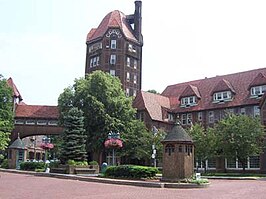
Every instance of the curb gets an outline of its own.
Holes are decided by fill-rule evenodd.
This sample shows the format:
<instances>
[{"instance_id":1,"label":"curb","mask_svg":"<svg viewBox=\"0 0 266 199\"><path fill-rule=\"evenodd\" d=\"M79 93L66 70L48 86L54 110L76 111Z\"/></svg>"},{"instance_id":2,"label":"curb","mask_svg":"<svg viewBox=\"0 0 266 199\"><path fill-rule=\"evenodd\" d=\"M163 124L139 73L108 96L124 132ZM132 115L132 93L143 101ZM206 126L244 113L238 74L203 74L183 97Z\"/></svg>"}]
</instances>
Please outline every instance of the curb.
<instances>
[{"instance_id":1,"label":"curb","mask_svg":"<svg viewBox=\"0 0 266 199\"><path fill-rule=\"evenodd\" d=\"M210 183L202 184L196 184L176 183L155 182L141 181L130 180L118 179L98 178L99 177L82 176L65 174L49 173L42 172L26 171L17 170L9 169L4 169L0 168L0 172L4 172L20 174L24 174L37 176L42 177L50 177L62 179L76 180L90 182L102 183L111 184L122 185L137 186L153 188L167 188L184 189L205 188L209 187Z\"/></svg>"}]
</instances>

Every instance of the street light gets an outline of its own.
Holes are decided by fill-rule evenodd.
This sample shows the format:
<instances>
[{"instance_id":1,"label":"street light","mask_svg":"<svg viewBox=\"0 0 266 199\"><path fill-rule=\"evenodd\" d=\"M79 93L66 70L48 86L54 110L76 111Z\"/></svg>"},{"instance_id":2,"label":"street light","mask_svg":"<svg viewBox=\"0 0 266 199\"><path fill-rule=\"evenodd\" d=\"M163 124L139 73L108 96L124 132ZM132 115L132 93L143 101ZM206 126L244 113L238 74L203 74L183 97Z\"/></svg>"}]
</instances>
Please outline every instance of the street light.
<instances>
[{"instance_id":1,"label":"street light","mask_svg":"<svg viewBox=\"0 0 266 199\"><path fill-rule=\"evenodd\" d=\"M44 161L46 164L47 156L47 149L51 149L55 146L51 143L50 144L51 140L49 137L45 136L42 138L42 142L41 147L42 148L45 150L45 154Z\"/></svg>"},{"instance_id":2,"label":"street light","mask_svg":"<svg viewBox=\"0 0 266 199\"><path fill-rule=\"evenodd\" d=\"M115 165L115 148L121 148L122 146L122 140L120 138L120 133L118 132L114 132L110 131L108 134L108 138L105 142L104 144L106 148L112 148L112 165Z\"/></svg>"},{"instance_id":3,"label":"street light","mask_svg":"<svg viewBox=\"0 0 266 199\"><path fill-rule=\"evenodd\" d=\"M154 167L156 167L156 149L155 142L155 138L158 132L158 130L154 125L152 128L153 136L154 140L153 138L152 151L152 158L154 162Z\"/></svg>"}]
</instances>

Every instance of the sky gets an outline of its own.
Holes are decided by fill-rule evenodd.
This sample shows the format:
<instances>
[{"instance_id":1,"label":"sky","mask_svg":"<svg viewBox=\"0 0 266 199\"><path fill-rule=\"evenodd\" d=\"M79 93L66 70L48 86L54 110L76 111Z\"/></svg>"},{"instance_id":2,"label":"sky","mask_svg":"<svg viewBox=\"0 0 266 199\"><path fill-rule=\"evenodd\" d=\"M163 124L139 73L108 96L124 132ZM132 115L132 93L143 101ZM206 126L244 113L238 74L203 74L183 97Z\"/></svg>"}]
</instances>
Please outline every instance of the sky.
<instances>
[{"instance_id":1,"label":"sky","mask_svg":"<svg viewBox=\"0 0 266 199\"><path fill-rule=\"evenodd\" d=\"M154 89L160 93L169 85L200 79L266 67L266 0L260 0L174 0L166 0L162 1L142 0L142 19L144 43L143 52L142 90ZM126 14L134 14L134 0L9 0L0 0L0 73L6 78L12 77L22 96L25 103L33 105L57 105L58 97L66 87L73 85L75 78L83 77L85 72L86 37L91 28L96 28L107 14L114 10L119 10Z\"/></svg>"}]
</instances>

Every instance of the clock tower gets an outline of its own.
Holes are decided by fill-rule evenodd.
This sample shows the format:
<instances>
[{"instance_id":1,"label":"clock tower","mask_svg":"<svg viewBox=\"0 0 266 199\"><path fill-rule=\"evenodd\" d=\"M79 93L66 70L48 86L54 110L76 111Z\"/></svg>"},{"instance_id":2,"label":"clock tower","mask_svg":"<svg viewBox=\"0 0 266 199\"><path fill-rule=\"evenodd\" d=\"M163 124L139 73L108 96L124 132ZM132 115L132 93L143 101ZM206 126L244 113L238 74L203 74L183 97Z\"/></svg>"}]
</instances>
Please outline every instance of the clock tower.
<instances>
[{"instance_id":1,"label":"clock tower","mask_svg":"<svg viewBox=\"0 0 266 199\"><path fill-rule=\"evenodd\" d=\"M142 10L142 1L135 1L135 12L131 15L127 15L117 10L111 12L106 15L98 27L91 29L87 36L86 44L87 46L86 59L85 74L89 74L96 70L101 70L119 78L122 84L122 86L127 96L136 96L137 91L141 90L142 72L142 53L143 39L141 30L142 28L142 18L141 14Z\"/></svg>"}]
</instances>

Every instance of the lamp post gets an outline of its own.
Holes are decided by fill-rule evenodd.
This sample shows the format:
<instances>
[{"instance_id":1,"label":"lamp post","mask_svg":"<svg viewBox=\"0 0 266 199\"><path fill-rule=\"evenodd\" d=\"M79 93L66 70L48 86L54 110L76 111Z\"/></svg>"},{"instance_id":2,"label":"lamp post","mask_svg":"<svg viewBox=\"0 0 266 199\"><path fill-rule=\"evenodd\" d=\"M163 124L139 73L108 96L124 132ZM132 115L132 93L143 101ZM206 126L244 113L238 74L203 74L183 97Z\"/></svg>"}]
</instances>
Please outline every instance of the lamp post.
<instances>
[{"instance_id":1,"label":"lamp post","mask_svg":"<svg viewBox=\"0 0 266 199\"><path fill-rule=\"evenodd\" d=\"M51 141L51 139L49 137L45 136L42 138L42 143L41 147L45 150L45 154L44 161L45 163L47 159L47 149L50 149L54 147L54 145L50 143Z\"/></svg>"},{"instance_id":2,"label":"lamp post","mask_svg":"<svg viewBox=\"0 0 266 199\"><path fill-rule=\"evenodd\" d=\"M154 164L153 162L155 168L156 166L156 150L155 139L158 132L158 130L154 125L152 128L153 135L154 141L153 139L152 150L152 157Z\"/></svg>"},{"instance_id":3,"label":"lamp post","mask_svg":"<svg viewBox=\"0 0 266 199\"><path fill-rule=\"evenodd\" d=\"M106 140L104 144L106 148L112 148L112 164L114 167L115 163L115 148L121 148L122 146L122 140L120 138L120 133L118 132L114 132L110 131L108 134L108 139Z\"/></svg>"}]
</instances>

